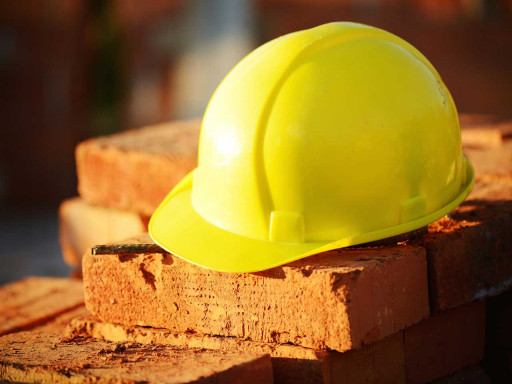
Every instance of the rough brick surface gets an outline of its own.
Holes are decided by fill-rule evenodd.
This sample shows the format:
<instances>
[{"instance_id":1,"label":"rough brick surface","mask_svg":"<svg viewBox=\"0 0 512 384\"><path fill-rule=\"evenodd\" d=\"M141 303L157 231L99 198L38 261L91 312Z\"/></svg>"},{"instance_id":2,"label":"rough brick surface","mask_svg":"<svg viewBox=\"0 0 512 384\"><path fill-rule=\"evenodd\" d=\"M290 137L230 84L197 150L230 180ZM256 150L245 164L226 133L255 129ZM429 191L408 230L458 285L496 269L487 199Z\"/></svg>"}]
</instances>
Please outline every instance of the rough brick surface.
<instances>
[{"instance_id":1,"label":"rough brick surface","mask_svg":"<svg viewBox=\"0 0 512 384\"><path fill-rule=\"evenodd\" d=\"M123 210L127 210L150 216L172 187L197 165L197 146L200 124L199 120L190 120L152 126L109 136L91 139L79 144L76 150L77 174L79 183L78 188L80 196L90 203Z\"/></svg>"},{"instance_id":2,"label":"rough brick surface","mask_svg":"<svg viewBox=\"0 0 512 384\"><path fill-rule=\"evenodd\" d=\"M429 234L416 241L426 248L429 280L429 294L432 311L447 310L477 300L496 295L512 287L512 183L482 183L478 182L473 193L466 202L449 215L433 224L429 228Z\"/></svg>"},{"instance_id":3,"label":"rough brick surface","mask_svg":"<svg viewBox=\"0 0 512 384\"><path fill-rule=\"evenodd\" d=\"M477 180L487 181L512 180L512 140L507 140L500 146L485 149L479 148L464 148L464 152L470 160L474 167L475 171L475 176Z\"/></svg>"},{"instance_id":4,"label":"rough brick surface","mask_svg":"<svg viewBox=\"0 0 512 384\"><path fill-rule=\"evenodd\" d=\"M428 319L404 331L404 342L406 377L408 383L425 383L445 376L477 363L482 359L484 351L485 329L485 302L478 302L443 313L433 315Z\"/></svg>"},{"instance_id":5,"label":"rough brick surface","mask_svg":"<svg viewBox=\"0 0 512 384\"><path fill-rule=\"evenodd\" d=\"M63 337L67 335L67 328L71 322L78 318L82 318L90 316L90 312L86 309L85 305L81 305L77 307L66 312L64 312L44 322L28 328L25 328L24 331L29 330L33 332L42 332L57 335L63 336Z\"/></svg>"},{"instance_id":6,"label":"rough brick surface","mask_svg":"<svg viewBox=\"0 0 512 384\"><path fill-rule=\"evenodd\" d=\"M4 286L0 288L0 335L31 327L45 322L63 313L83 305L84 301L83 296L83 287L81 281L59 278L47 278L31 277Z\"/></svg>"},{"instance_id":7,"label":"rough brick surface","mask_svg":"<svg viewBox=\"0 0 512 384\"><path fill-rule=\"evenodd\" d=\"M80 266L82 257L85 252L94 245L99 244L105 244L116 241L139 235L147 231L147 225L149 218L136 213L98 206L91 204L80 198L76 197L62 202L59 209L59 220L60 242L64 258L67 263L73 266Z\"/></svg>"},{"instance_id":8,"label":"rough brick surface","mask_svg":"<svg viewBox=\"0 0 512 384\"><path fill-rule=\"evenodd\" d=\"M394 246L385 248L333 251L311 257L280 267L254 274L225 274L200 268L164 252L138 252L136 247L127 252L119 249L117 253L94 255L90 253L85 255L83 265L86 304L89 310L103 321L131 325L140 325L167 328L175 332L191 331L202 334L232 336L264 342L290 343L319 349L328 348L341 351L359 347L363 344L377 341L425 318L429 313L424 248L412 246ZM142 243L152 242L147 236L136 240Z\"/></svg>"},{"instance_id":9,"label":"rough brick surface","mask_svg":"<svg viewBox=\"0 0 512 384\"><path fill-rule=\"evenodd\" d=\"M212 351L197 349L189 349L158 345L149 346L130 343L115 343L91 339L64 339L57 335L35 332L21 332L0 337L0 380L19 382L92 383L213 383L273 383L270 357L243 352Z\"/></svg>"},{"instance_id":10,"label":"rough brick surface","mask_svg":"<svg viewBox=\"0 0 512 384\"><path fill-rule=\"evenodd\" d=\"M69 324L67 332L68 336L87 336L117 342L135 342L143 344L161 344L181 347L204 348L218 350L239 351L239 350L261 354L270 354L272 361L275 383L332 383L361 384L370 382L375 383L405 383L405 378L403 348L403 333L399 332L383 340L360 349L343 353L332 351L318 351L298 346L282 344L257 342L235 338L216 337L189 333L176 334L166 329L119 325L119 324L104 323L93 317L78 317Z\"/></svg>"},{"instance_id":11,"label":"rough brick surface","mask_svg":"<svg viewBox=\"0 0 512 384\"><path fill-rule=\"evenodd\" d=\"M348 384L371 383L405 383L407 374L409 383L425 382L450 375L479 361L482 357L485 327L485 303L474 303L464 307L434 315L413 326L375 343L365 346L358 350L353 350L342 353L333 351L317 351L299 346L257 342L235 338L226 338L188 333L175 333L166 329L162 329L105 323L91 316L73 320L68 327L68 336L88 336L118 342L136 342L146 344L161 344L177 346L228 350L233 351L240 350L257 353L265 353L271 355L275 381L281 383L339 383ZM450 379L473 377L468 373L461 372Z\"/></svg>"},{"instance_id":12,"label":"rough brick surface","mask_svg":"<svg viewBox=\"0 0 512 384\"><path fill-rule=\"evenodd\" d=\"M18 319L29 314L30 319L38 319L22 322L24 331L19 331L20 327L11 329L11 333L0 337L0 382L113 383L132 383L137 382L162 383L193 383L272 383L272 370L270 360L266 354L242 351L208 351L201 348L184 348L156 345L144 346L134 343L116 343L95 340L89 337L66 337L66 327L72 319L90 315L83 304L73 307L69 307L69 300L63 295L63 291L74 297L76 284L80 287L80 299L83 295L80 282L74 282L67 279L33 278L20 281L0 289L0 312L4 317L0 325L9 314L13 314L12 319ZM50 307L45 311L41 311L41 306ZM37 301L41 305L33 305Z\"/></svg>"}]
</instances>

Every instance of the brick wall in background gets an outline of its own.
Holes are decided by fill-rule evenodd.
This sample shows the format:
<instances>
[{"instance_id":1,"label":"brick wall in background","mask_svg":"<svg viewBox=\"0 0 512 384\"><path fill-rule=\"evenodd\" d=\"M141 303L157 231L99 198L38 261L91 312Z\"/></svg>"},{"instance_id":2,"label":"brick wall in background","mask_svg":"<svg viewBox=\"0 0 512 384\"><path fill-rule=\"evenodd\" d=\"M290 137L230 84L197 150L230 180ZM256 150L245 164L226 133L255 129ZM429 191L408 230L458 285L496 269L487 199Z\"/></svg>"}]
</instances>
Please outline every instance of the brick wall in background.
<instances>
[{"instance_id":1,"label":"brick wall in background","mask_svg":"<svg viewBox=\"0 0 512 384\"><path fill-rule=\"evenodd\" d=\"M257 0L258 21L261 33L260 43L286 33L334 21L356 21L380 27L398 35L411 43L427 56L439 72L450 90L460 112L482 113L502 115L509 115L512 97L512 65L512 4L510 0L372 0L347 0L343 1L329 0Z\"/></svg>"},{"instance_id":2,"label":"brick wall in background","mask_svg":"<svg viewBox=\"0 0 512 384\"><path fill-rule=\"evenodd\" d=\"M87 55L84 43L84 28L87 17L87 10L82 2L45 2L30 1L26 2L1 2L0 7L0 112L2 118L2 127L0 131L0 201L38 204L57 201L74 192L74 175L73 152L75 143L86 137L87 77L86 73Z\"/></svg>"},{"instance_id":3,"label":"brick wall in background","mask_svg":"<svg viewBox=\"0 0 512 384\"><path fill-rule=\"evenodd\" d=\"M385 28L408 40L422 51L438 69L452 93L460 112L510 115L512 68L512 1L508 0L428 0L344 0L245 0L239 15L255 25L239 30L249 36L231 52L223 48L226 58L221 60L212 31L217 29L212 21L205 30L197 31L201 18L226 13L226 25L237 18L229 13L228 0L210 1L208 10L200 7L201 1L173 1L157 0L142 3L135 0L79 1L62 0L50 2L0 2L0 111L3 121L0 137L0 204L42 204L55 203L76 193L73 153L76 144L86 138L187 116L192 113L201 114L216 84L235 61L254 46L285 33L336 20L353 20ZM204 56L196 57L203 44ZM205 42L195 41L204 34Z\"/></svg>"}]
</instances>

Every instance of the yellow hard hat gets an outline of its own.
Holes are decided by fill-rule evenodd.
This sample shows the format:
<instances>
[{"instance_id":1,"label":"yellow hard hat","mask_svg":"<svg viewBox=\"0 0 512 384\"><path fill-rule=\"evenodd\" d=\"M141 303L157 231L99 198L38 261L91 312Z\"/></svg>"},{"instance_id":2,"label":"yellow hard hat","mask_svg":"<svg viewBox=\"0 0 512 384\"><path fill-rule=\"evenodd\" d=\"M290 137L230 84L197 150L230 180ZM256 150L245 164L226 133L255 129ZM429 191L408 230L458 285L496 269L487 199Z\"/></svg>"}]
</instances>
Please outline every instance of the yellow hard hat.
<instances>
[{"instance_id":1,"label":"yellow hard hat","mask_svg":"<svg viewBox=\"0 0 512 384\"><path fill-rule=\"evenodd\" d=\"M212 97L203 119L200 138L198 167L175 187L155 212L149 224L150 236L163 248L199 266L225 272L250 272L264 270L320 252L382 239L418 229L446 215L468 197L474 182L474 170L462 153L458 116L452 97L435 69L421 53L405 41L385 31L365 25L344 22L328 24L280 37L258 48L242 60L224 79Z\"/></svg>"}]
</instances>

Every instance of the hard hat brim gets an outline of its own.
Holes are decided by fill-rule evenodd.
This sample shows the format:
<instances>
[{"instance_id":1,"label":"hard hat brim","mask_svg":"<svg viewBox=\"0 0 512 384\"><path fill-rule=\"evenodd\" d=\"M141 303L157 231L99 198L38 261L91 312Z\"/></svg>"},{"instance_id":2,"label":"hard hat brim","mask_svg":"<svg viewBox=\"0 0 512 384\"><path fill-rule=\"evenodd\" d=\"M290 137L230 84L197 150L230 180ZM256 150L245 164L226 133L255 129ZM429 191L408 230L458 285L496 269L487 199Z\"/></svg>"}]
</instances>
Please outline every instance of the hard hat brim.
<instances>
[{"instance_id":1,"label":"hard hat brim","mask_svg":"<svg viewBox=\"0 0 512 384\"><path fill-rule=\"evenodd\" d=\"M149 223L149 233L154 242L169 252L189 262L205 268L223 272L247 273L261 271L275 267L315 254L326 251L374 241L409 232L425 226L446 215L464 201L471 191L474 184L474 171L469 161L464 157L466 174L465 178L466 182L461 188L459 195L448 204L436 211L418 219L395 226L366 233L362 233L336 241L293 243L267 241L244 237L222 229L202 218L192 206L191 195L193 180L193 172L183 179L168 195L153 214Z\"/></svg>"}]
</instances>

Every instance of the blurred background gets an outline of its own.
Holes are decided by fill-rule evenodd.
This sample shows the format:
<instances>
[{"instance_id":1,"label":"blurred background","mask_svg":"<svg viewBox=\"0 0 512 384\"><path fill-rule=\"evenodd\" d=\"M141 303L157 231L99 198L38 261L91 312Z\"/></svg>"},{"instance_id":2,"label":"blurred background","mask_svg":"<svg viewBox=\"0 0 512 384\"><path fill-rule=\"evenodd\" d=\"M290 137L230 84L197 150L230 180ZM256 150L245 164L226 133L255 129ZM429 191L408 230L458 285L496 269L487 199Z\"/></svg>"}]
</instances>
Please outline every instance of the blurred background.
<instances>
[{"instance_id":1,"label":"blurred background","mask_svg":"<svg viewBox=\"0 0 512 384\"><path fill-rule=\"evenodd\" d=\"M173 0L46 0L2 1L0 6L0 174L0 285L27 275L68 275L69 271L62 260L58 243L57 209L59 201L77 194L74 155L75 144L87 138L174 119L201 116L212 93L219 82L239 60L257 46L280 35L332 21L357 21L386 29L410 42L426 55L438 70L451 91L460 112L506 116L511 114L512 98L512 0Z\"/></svg>"}]
</instances>

